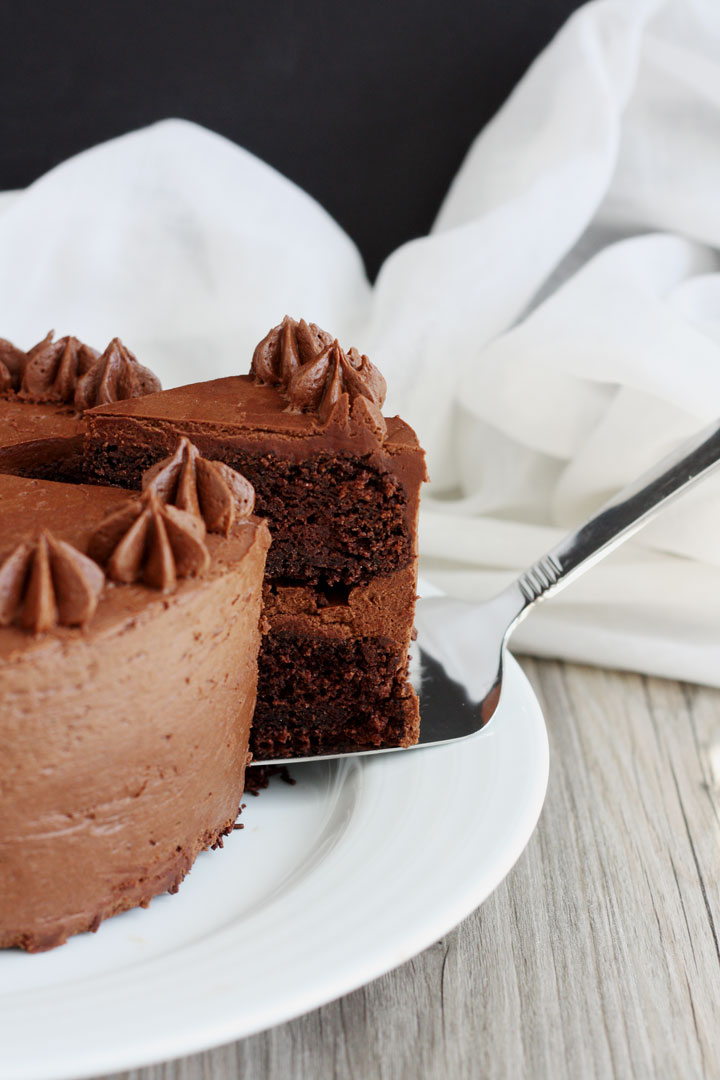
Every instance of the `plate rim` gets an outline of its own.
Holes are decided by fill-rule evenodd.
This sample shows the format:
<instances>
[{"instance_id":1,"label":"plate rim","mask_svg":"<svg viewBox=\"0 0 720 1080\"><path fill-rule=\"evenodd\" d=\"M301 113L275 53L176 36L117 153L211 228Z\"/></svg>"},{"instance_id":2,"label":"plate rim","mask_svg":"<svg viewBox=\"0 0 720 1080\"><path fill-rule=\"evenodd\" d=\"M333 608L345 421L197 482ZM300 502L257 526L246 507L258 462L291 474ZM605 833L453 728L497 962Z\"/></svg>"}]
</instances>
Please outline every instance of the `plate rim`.
<instances>
[{"instance_id":1,"label":"plate rim","mask_svg":"<svg viewBox=\"0 0 720 1080\"><path fill-rule=\"evenodd\" d=\"M538 758L521 823L490 869L474 875L463 892L448 901L441 911L430 912L421 923L410 928L400 945L392 950L388 947L362 962L325 978L324 987L304 994L298 991L286 998L280 1010L269 1003L256 1012L253 1023L245 1024L242 1012L233 1009L233 993L228 994L228 1007L222 1016L200 1022L190 1030L167 1029L128 1043L89 1047L81 1044L71 1058L48 1061L48 1053L20 1063L16 1056L5 1066L0 1055L0 1075L6 1080L77 1080L174 1060L234 1042L295 1019L329 1003L381 977L420 953L453 929L474 910L500 885L519 858L533 834L544 803L549 773L549 749L547 732L541 706L524 672L512 656L508 656L506 682L530 709L537 739ZM495 720L477 737L486 739L496 728ZM425 755L439 752L429 747L412 752ZM57 994L68 984L59 983L50 989ZM31 999L42 991L27 990L22 992ZM503 714L500 706L495 716L502 723ZM91 981L108 976L90 976Z\"/></svg>"}]
</instances>

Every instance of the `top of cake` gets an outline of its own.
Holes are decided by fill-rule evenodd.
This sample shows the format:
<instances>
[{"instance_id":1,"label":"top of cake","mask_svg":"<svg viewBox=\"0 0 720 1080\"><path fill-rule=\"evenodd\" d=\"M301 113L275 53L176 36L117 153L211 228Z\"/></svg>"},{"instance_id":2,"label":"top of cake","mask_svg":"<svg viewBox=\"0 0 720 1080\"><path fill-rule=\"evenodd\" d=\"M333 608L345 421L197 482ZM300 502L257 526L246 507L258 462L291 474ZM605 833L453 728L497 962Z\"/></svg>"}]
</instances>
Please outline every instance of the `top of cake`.
<instances>
[{"instance_id":1,"label":"top of cake","mask_svg":"<svg viewBox=\"0 0 720 1080\"><path fill-rule=\"evenodd\" d=\"M44 440L69 438L77 434L79 429L78 417L60 403L48 403L40 407L30 407L15 394L4 397L0 395L0 447L9 447L29 443L39 443Z\"/></svg>"},{"instance_id":2,"label":"top of cake","mask_svg":"<svg viewBox=\"0 0 720 1080\"><path fill-rule=\"evenodd\" d=\"M412 428L398 417L386 418L387 434L381 444L365 423L341 425L331 422L324 424L315 413L289 411L284 397L276 387L256 383L250 374L226 377L175 388L140 398L112 403L89 410L86 416L92 422L95 418L114 417L132 418L142 421L168 421L181 424L190 432L194 423L203 429L213 428L218 435L231 435L238 429L253 435L258 443L266 441L266 436L278 436L311 444L317 449L323 446L329 450L349 449L359 452L381 448L389 452L402 447L419 448L418 438Z\"/></svg>"},{"instance_id":3,"label":"top of cake","mask_svg":"<svg viewBox=\"0 0 720 1080\"><path fill-rule=\"evenodd\" d=\"M346 352L330 335L313 324L287 317L256 346L249 374L226 377L185 386L131 400L109 403L89 411L89 418L119 417L182 424L186 431L213 429L218 436L230 436L239 429L256 444L259 453L272 452L282 439L285 452L293 453L288 444L294 443L301 453L349 451L360 455L380 450L392 454L402 449L420 449L414 430L398 417L385 418L380 411L385 397L385 380L369 359L353 348Z\"/></svg>"}]
</instances>

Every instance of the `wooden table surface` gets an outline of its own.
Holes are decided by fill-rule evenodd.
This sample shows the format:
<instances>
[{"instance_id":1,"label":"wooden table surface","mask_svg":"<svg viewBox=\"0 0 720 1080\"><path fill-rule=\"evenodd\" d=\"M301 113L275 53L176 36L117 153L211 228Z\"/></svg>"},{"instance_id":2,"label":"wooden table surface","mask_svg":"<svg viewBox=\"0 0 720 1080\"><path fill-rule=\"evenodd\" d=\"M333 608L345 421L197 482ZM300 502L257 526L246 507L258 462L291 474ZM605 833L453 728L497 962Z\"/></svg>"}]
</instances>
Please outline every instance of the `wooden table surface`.
<instances>
[{"instance_id":1,"label":"wooden table surface","mask_svg":"<svg viewBox=\"0 0 720 1080\"><path fill-rule=\"evenodd\" d=\"M516 867L495 893L454 931L403 967L338 1001L263 1034L180 1061L122 1074L133 1080L313 1080L383 1078L582 1080L587 1077L720 1078L720 691L560 663L523 660L547 716L551 754L549 791L538 829Z\"/></svg>"}]
</instances>

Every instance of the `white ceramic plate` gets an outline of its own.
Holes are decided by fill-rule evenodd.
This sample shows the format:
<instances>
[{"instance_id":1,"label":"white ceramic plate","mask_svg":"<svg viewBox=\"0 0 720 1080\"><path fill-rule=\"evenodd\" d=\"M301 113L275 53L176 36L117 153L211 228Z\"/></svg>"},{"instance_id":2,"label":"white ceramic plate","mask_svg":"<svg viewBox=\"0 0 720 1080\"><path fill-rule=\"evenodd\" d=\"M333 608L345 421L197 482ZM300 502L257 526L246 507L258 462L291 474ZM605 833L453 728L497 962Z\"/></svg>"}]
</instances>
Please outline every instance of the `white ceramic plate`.
<instances>
[{"instance_id":1,"label":"white ceramic plate","mask_svg":"<svg viewBox=\"0 0 720 1080\"><path fill-rule=\"evenodd\" d=\"M409 959L450 930L499 884L522 852L539 817L549 772L547 738L540 707L518 665L509 659L501 704L489 728L459 745L295 767L296 787L276 781L257 798L248 798L241 831L234 832L221 852L202 854L177 896L158 897L147 910L136 910L107 921L96 935L84 934L52 952L32 956L14 951L0 953L0 1076L5 1080L51 1080L98 1075L189 1054L245 1036L296 1016L352 990Z\"/></svg>"}]
</instances>

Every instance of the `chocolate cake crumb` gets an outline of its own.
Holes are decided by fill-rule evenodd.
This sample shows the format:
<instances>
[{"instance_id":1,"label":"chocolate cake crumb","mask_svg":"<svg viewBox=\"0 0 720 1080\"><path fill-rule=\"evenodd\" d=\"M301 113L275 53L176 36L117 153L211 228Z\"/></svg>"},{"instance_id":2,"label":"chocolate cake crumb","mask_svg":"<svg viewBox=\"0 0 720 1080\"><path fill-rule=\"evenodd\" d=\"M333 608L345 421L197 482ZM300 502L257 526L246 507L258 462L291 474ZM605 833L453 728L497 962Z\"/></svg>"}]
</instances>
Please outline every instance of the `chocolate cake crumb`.
<instances>
[{"instance_id":1,"label":"chocolate cake crumb","mask_svg":"<svg viewBox=\"0 0 720 1080\"><path fill-rule=\"evenodd\" d=\"M247 770L245 776L245 793L254 796L258 796L261 790L266 789L273 777L278 776L285 783L291 786L295 785L296 781L291 775L287 767L272 765L264 766L258 765Z\"/></svg>"},{"instance_id":2,"label":"chocolate cake crumb","mask_svg":"<svg viewBox=\"0 0 720 1080\"><path fill-rule=\"evenodd\" d=\"M321 454L304 461L287 461L272 453L258 455L246 450L229 450L220 439L215 446L206 438L203 453L210 458L221 460L248 478L256 492L255 514L268 519L273 539L267 562L268 577L329 587L359 584L410 565L414 557L414 539L405 489L397 476L368 459L345 453ZM127 445L91 442L86 447L86 468L96 482L139 489L143 471L155 464L167 450Z\"/></svg>"},{"instance_id":3,"label":"chocolate cake crumb","mask_svg":"<svg viewBox=\"0 0 720 1080\"><path fill-rule=\"evenodd\" d=\"M276 631L264 639L259 658L259 693L251 736L251 749L255 760L374 749L384 746L409 746L418 739L419 715L417 699L407 683L408 660L405 643L382 637L335 640L313 638L310 634ZM259 772L261 766L254 766L247 775Z\"/></svg>"}]
</instances>

